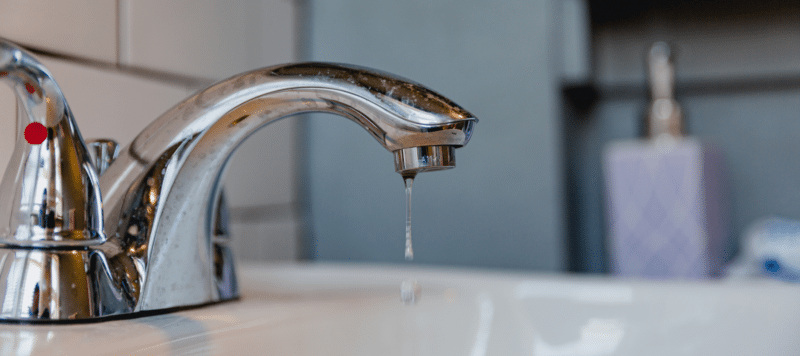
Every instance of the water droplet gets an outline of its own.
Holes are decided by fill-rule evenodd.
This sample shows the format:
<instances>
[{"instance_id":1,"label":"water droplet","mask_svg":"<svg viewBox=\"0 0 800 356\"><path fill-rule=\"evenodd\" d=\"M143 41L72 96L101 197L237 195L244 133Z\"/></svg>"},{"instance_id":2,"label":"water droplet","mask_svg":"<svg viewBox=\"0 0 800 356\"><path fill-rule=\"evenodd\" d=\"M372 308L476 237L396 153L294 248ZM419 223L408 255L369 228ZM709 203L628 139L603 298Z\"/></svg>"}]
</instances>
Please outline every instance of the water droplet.
<instances>
[{"instance_id":1,"label":"water droplet","mask_svg":"<svg viewBox=\"0 0 800 356\"><path fill-rule=\"evenodd\" d=\"M416 280L410 279L404 280L401 284L401 299L404 305L408 306L417 304L420 298L421 289Z\"/></svg>"}]
</instances>

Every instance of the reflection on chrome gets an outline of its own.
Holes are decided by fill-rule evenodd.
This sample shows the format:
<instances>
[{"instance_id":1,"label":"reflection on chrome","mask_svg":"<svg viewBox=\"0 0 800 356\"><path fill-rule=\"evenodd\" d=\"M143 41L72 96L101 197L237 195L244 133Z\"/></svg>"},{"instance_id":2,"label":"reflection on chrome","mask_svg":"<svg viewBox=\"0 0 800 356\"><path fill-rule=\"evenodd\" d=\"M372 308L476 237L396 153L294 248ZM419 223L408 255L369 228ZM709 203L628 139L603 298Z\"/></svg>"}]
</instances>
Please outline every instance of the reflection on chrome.
<instances>
[{"instance_id":1,"label":"reflection on chrome","mask_svg":"<svg viewBox=\"0 0 800 356\"><path fill-rule=\"evenodd\" d=\"M533 355L540 356L592 356L613 355L624 337L625 331L624 323L615 319L597 319L593 318L588 320L586 324L581 327L580 339L576 341L559 345L553 345L549 344L539 336L534 337L533 348Z\"/></svg>"}]
</instances>

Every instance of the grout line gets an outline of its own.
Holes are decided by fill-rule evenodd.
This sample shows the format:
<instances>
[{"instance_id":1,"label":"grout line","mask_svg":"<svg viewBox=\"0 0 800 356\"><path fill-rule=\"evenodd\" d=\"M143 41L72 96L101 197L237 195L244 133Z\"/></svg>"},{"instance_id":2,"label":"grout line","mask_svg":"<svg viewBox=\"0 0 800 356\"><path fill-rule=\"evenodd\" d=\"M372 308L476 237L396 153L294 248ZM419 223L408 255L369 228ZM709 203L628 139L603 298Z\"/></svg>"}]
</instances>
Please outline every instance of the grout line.
<instances>
[{"instance_id":1,"label":"grout line","mask_svg":"<svg viewBox=\"0 0 800 356\"><path fill-rule=\"evenodd\" d=\"M122 17L120 11L121 13L121 0L116 0L116 25L117 23L116 30L116 62L119 63L121 62L121 24L120 22Z\"/></svg>"},{"instance_id":2,"label":"grout line","mask_svg":"<svg viewBox=\"0 0 800 356\"><path fill-rule=\"evenodd\" d=\"M73 63L105 70L112 71L137 77L144 79L156 81L167 84L183 86L194 88L207 86L216 81L212 79L196 77L149 69L133 66L118 64L113 64L97 60L63 54L28 46L24 48L35 54L41 56L59 60L68 61Z\"/></svg>"},{"instance_id":3,"label":"grout line","mask_svg":"<svg viewBox=\"0 0 800 356\"><path fill-rule=\"evenodd\" d=\"M800 75L793 73L759 76L749 76L722 78L711 78L679 80L675 85L676 96L703 95L712 95L767 92L794 90L800 89ZM599 92L601 99L637 99L648 98L647 83L595 83L594 85Z\"/></svg>"},{"instance_id":4,"label":"grout line","mask_svg":"<svg viewBox=\"0 0 800 356\"><path fill-rule=\"evenodd\" d=\"M118 0L117 3L117 65L130 62L129 45L130 38L129 29L129 18L128 3L124 0Z\"/></svg>"}]
</instances>

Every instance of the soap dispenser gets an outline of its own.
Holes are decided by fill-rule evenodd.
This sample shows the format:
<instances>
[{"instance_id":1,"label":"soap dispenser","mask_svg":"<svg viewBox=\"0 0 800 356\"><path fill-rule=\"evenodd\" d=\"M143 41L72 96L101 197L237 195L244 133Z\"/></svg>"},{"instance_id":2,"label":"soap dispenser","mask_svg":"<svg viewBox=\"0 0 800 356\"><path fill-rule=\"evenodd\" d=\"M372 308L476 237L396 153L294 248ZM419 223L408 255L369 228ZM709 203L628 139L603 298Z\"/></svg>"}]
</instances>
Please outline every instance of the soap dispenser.
<instances>
[{"instance_id":1,"label":"soap dispenser","mask_svg":"<svg viewBox=\"0 0 800 356\"><path fill-rule=\"evenodd\" d=\"M621 276L656 278L680 278L693 279L712 278L720 274L728 237L723 158L719 150L694 138L686 136L682 109L674 97L675 76L674 55L668 44L659 41L649 49L647 59L651 99L645 117L645 139L613 142L603 151L603 164L607 209L607 240L612 273Z\"/></svg>"}]
</instances>

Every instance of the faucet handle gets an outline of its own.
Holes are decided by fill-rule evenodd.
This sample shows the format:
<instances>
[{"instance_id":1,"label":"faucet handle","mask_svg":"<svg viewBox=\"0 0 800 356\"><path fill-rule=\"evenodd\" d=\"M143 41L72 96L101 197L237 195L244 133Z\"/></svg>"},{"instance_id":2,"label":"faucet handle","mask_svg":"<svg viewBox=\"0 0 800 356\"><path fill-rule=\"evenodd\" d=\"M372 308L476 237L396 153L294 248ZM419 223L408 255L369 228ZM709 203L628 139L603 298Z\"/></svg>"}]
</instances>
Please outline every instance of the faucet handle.
<instances>
[{"instance_id":1,"label":"faucet handle","mask_svg":"<svg viewBox=\"0 0 800 356\"><path fill-rule=\"evenodd\" d=\"M119 152L119 146L116 141L109 139L90 139L86 141L86 143L89 149L89 155L97 171L98 176L102 175L118 156Z\"/></svg>"},{"instance_id":2,"label":"faucet handle","mask_svg":"<svg viewBox=\"0 0 800 356\"><path fill-rule=\"evenodd\" d=\"M28 52L10 42L0 39L0 81L6 81L14 90L17 100L17 123L15 148L0 185L0 245L46 248L51 247L75 247L99 244L104 241L101 196L97 175L69 107L60 89L47 69Z\"/></svg>"}]
</instances>

